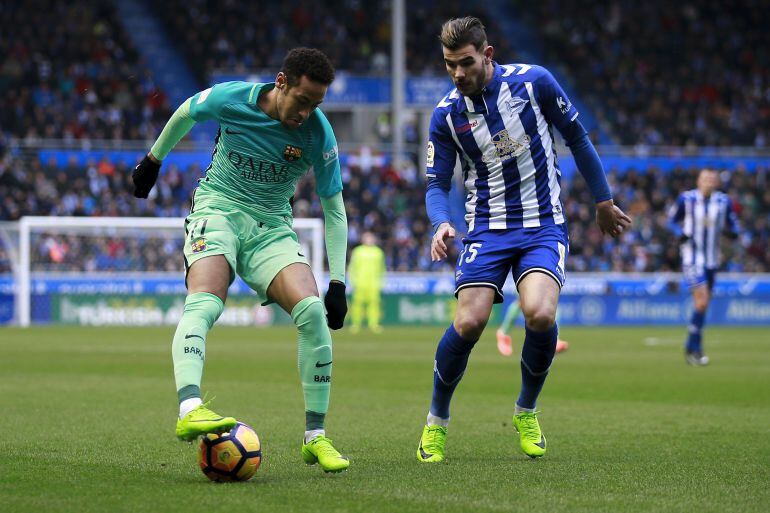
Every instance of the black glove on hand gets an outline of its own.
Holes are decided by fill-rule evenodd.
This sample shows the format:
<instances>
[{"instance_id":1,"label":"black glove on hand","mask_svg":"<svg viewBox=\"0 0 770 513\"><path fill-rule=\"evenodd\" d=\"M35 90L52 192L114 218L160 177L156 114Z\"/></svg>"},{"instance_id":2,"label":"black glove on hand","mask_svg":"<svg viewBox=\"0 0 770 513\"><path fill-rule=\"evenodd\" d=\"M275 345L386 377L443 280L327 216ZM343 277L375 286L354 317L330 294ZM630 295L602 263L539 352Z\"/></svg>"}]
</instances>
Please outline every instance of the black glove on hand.
<instances>
[{"instance_id":1,"label":"black glove on hand","mask_svg":"<svg viewBox=\"0 0 770 513\"><path fill-rule=\"evenodd\" d=\"M328 290L324 299L324 304L327 311L327 323L329 327L334 330L342 328L344 319L348 310L345 292L346 286L342 282L333 281L329 283Z\"/></svg>"},{"instance_id":2,"label":"black glove on hand","mask_svg":"<svg viewBox=\"0 0 770 513\"><path fill-rule=\"evenodd\" d=\"M160 164L152 161L146 154L143 159L135 168L132 175L134 186L134 196L138 198L147 198L158 177L160 168Z\"/></svg>"},{"instance_id":3,"label":"black glove on hand","mask_svg":"<svg viewBox=\"0 0 770 513\"><path fill-rule=\"evenodd\" d=\"M683 234L679 236L679 242L683 244L689 242L691 239L691 237L687 235Z\"/></svg>"}]
</instances>

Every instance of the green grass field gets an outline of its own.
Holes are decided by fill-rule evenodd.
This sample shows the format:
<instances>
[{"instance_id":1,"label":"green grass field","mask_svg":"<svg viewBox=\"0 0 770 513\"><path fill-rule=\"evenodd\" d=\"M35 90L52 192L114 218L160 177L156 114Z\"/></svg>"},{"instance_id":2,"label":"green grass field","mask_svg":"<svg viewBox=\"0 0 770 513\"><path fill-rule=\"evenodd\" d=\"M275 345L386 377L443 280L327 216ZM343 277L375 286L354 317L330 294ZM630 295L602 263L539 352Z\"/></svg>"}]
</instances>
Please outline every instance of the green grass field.
<instances>
[{"instance_id":1,"label":"green grass field","mask_svg":"<svg viewBox=\"0 0 770 513\"><path fill-rule=\"evenodd\" d=\"M336 334L334 381L327 431L340 450L353 460L349 473L331 476L302 463L299 452L304 417L296 367L295 337L292 329L214 329L209 339L204 389L216 396L215 408L253 425L263 440L264 461L256 477L248 483L213 484L197 469L194 447L174 439L176 403L170 355L171 328L39 328L0 330L0 512L104 512L337 511L396 512L419 511L464 512L497 511L588 512L600 511L765 512L770 501L770 340L769 329L706 329L706 342L713 364L705 369L685 366L679 345L684 329L641 328L631 329L563 329L571 350L557 357L539 404L541 423L550 443L547 456L533 461L521 454L509 420L520 379L517 359L498 356L490 331L477 347L453 403L447 463L433 466L418 463L414 454L430 399L434 347L442 329L390 329L380 336Z\"/></svg>"}]
</instances>

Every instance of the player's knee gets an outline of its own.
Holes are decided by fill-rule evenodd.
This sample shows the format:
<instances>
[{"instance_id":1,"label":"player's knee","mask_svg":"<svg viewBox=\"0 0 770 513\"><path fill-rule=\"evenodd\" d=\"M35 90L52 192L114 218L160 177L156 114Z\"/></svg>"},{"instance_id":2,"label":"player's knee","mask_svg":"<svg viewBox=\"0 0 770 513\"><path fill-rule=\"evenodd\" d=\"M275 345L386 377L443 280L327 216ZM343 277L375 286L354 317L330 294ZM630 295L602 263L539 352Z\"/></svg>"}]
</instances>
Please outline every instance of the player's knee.
<instances>
[{"instance_id":1,"label":"player's knee","mask_svg":"<svg viewBox=\"0 0 770 513\"><path fill-rule=\"evenodd\" d=\"M327 329L326 318L323 304L318 296L311 296L304 299L297 304L292 311L292 318L297 328L301 332L314 332L320 330Z\"/></svg>"},{"instance_id":2,"label":"player's knee","mask_svg":"<svg viewBox=\"0 0 770 513\"><path fill-rule=\"evenodd\" d=\"M526 325L532 330L537 331L545 331L551 328L555 324L556 308L549 305L542 304L524 313Z\"/></svg>"},{"instance_id":3,"label":"player's knee","mask_svg":"<svg viewBox=\"0 0 770 513\"><path fill-rule=\"evenodd\" d=\"M454 322L456 330L461 337L468 340L479 340L488 320L477 315L467 314L469 315L458 315Z\"/></svg>"},{"instance_id":4,"label":"player's knee","mask_svg":"<svg viewBox=\"0 0 770 513\"><path fill-rule=\"evenodd\" d=\"M210 329L223 312L224 304L220 298L213 294L205 292L191 293L186 297L184 309L184 315L193 315L202 318L207 324Z\"/></svg>"}]
</instances>

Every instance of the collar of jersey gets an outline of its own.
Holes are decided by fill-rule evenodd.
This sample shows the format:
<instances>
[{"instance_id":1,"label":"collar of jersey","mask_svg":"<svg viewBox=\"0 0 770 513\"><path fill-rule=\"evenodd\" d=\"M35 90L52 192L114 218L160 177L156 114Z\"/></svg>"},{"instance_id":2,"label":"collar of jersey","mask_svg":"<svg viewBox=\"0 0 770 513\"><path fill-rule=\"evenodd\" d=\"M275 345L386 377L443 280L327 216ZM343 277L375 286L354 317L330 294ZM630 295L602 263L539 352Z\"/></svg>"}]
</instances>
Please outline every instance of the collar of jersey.
<instances>
[{"instance_id":1,"label":"collar of jersey","mask_svg":"<svg viewBox=\"0 0 770 513\"><path fill-rule=\"evenodd\" d=\"M484 88L481 94L473 97L463 95L458 93L458 97L456 101L457 109L458 113L468 112L482 114L488 112L486 101L491 95L491 93L497 90L503 70L496 61L492 61L493 67L493 75L490 81Z\"/></svg>"}]
</instances>

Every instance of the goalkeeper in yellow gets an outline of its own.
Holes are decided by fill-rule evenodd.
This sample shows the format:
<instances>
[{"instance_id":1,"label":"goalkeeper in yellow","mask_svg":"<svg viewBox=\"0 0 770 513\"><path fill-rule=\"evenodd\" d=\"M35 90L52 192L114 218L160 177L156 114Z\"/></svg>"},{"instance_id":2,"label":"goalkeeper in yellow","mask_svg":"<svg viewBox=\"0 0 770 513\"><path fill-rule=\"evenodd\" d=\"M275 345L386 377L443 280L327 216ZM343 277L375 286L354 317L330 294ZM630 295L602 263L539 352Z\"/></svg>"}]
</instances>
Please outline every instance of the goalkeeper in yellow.
<instances>
[{"instance_id":1,"label":"goalkeeper in yellow","mask_svg":"<svg viewBox=\"0 0 770 513\"><path fill-rule=\"evenodd\" d=\"M214 413L202 402L200 387L205 357L207 334L223 311L229 286L237 274L255 291L262 304L274 302L290 314L298 330L298 367L305 400L306 431L300 454L307 464L319 463L326 472L340 472L350 465L325 436L324 422L329 402L332 371L332 341L329 329L341 329L347 310L345 295L345 262L347 246L347 227L336 139L329 123L319 108L334 77L334 70L326 55L315 49L299 48L289 51L274 83L224 82L198 93L183 103L171 117L155 144L133 173L134 196L145 199L156 181L162 160L197 122L216 119L220 126L210 164L193 195L191 211L185 222L184 258L188 293L171 349L180 409L175 434L186 441L206 433L228 431L237 420ZM324 213L326 244L330 274L329 287L322 304L315 280L293 230L290 201L299 178L312 168Z\"/></svg>"},{"instance_id":2,"label":"goalkeeper in yellow","mask_svg":"<svg viewBox=\"0 0 770 513\"><path fill-rule=\"evenodd\" d=\"M375 333L381 333L383 329L380 325L381 313L381 291L385 274L385 256L383 250L376 245L376 237L370 232L364 232L361 239L362 244L352 250L348 271L351 284L353 288L353 295L351 309L351 330L354 334L361 330L365 310L369 329Z\"/></svg>"}]
</instances>

